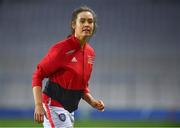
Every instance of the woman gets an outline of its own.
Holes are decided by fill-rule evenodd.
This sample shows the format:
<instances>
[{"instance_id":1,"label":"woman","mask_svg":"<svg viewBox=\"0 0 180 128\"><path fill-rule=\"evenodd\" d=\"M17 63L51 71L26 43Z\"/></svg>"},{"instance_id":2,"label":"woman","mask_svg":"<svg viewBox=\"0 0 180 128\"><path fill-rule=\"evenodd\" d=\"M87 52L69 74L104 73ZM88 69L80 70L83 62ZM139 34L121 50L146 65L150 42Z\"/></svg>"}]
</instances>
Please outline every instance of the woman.
<instances>
[{"instance_id":1,"label":"woman","mask_svg":"<svg viewBox=\"0 0 180 128\"><path fill-rule=\"evenodd\" d=\"M72 16L71 25L72 31L72 35L61 41L52 46L45 57L40 61L33 75L32 82L34 99L35 105L34 120L39 123L43 123L44 127L73 127L73 123L74 119L73 113L78 107L79 102L81 98L83 99L94 108L104 112L104 103L100 100L94 99L90 92L88 88L88 81L92 72L92 68L94 61L95 54L93 49L87 42L94 32L96 28L96 16L93 10L85 6L83 6L73 11ZM42 81L44 78L48 78L48 81L42 93Z\"/></svg>"}]
</instances>

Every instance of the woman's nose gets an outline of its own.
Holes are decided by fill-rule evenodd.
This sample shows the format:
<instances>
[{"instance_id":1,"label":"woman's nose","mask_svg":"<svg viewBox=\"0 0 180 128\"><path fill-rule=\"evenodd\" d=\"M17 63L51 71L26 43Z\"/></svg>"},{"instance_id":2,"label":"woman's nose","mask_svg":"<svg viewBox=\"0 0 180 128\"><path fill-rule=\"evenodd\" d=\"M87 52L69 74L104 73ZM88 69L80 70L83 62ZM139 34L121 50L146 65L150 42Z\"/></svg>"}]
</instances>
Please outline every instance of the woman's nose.
<instances>
[{"instance_id":1,"label":"woman's nose","mask_svg":"<svg viewBox=\"0 0 180 128\"><path fill-rule=\"evenodd\" d=\"M89 26L89 24L87 20L84 24L84 26Z\"/></svg>"}]
</instances>

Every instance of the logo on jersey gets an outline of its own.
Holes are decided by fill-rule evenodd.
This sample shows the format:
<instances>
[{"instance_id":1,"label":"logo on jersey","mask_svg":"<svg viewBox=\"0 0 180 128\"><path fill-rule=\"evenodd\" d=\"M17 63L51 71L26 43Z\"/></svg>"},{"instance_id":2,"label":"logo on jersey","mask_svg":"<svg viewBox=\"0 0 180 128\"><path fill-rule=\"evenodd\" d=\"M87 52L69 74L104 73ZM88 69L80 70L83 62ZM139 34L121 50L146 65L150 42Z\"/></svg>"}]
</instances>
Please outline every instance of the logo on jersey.
<instances>
[{"instance_id":1,"label":"logo on jersey","mask_svg":"<svg viewBox=\"0 0 180 128\"><path fill-rule=\"evenodd\" d=\"M72 50L71 50L65 53L67 55L69 55L75 52L75 49L74 49Z\"/></svg>"},{"instance_id":2,"label":"logo on jersey","mask_svg":"<svg viewBox=\"0 0 180 128\"><path fill-rule=\"evenodd\" d=\"M93 56L89 56L88 54L88 64L94 64L94 57Z\"/></svg>"},{"instance_id":3,"label":"logo on jersey","mask_svg":"<svg viewBox=\"0 0 180 128\"><path fill-rule=\"evenodd\" d=\"M74 56L71 61L72 62L77 62L77 60Z\"/></svg>"},{"instance_id":4,"label":"logo on jersey","mask_svg":"<svg viewBox=\"0 0 180 128\"><path fill-rule=\"evenodd\" d=\"M60 120L64 122L66 119L66 115L63 113L62 113L58 115Z\"/></svg>"}]
</instances>

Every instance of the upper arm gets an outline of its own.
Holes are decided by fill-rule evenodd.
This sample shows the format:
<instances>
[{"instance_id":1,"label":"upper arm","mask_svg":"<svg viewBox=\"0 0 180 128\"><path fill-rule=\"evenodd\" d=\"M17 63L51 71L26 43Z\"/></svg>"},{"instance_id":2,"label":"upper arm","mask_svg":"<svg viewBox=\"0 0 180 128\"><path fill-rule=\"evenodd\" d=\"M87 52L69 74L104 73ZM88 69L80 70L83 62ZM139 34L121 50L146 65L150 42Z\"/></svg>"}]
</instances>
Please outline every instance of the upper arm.
<instances>
[{"instance_id":1,"label":"upper arm","mask_svg":"<svg viewBox=\"0 0 180 128\"><path fill-rule=\"evenodd\" d=\"M39 62L38 67L42 69L44 73L45 77L47 77L55 72L62 66L64 57L63 56L63 51L62 47L59 47L56 46L52 47L42 60Z\"/></svg>"}]
</instances>

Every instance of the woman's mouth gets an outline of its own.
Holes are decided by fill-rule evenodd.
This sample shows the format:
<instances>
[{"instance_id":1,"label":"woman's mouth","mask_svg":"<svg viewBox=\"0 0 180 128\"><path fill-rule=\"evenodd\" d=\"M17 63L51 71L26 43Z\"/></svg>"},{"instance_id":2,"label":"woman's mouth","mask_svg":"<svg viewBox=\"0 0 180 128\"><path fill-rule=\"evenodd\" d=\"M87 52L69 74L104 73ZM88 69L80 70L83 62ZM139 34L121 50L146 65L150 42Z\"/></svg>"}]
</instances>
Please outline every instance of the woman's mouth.
<instances>
[{"instance_id":1,"label":"woman's mouth","mask_svg":"<svg viewBox=\"0 0 180 128\"><path fill-rule=\"evenodd\" d=\"M86 28L82 30L84 31L82 32L90 32L90 29Z\"/></svg>"},{"instance_id":2,"label":"woman's mouth","mask_svg":"<svg viewBox=\"0 0 180 128\"><path fill-rule=\"evenodd\" d=\"M90 30L82 30L85 32L90 32Z\"/></svg>"}]
</instances>

